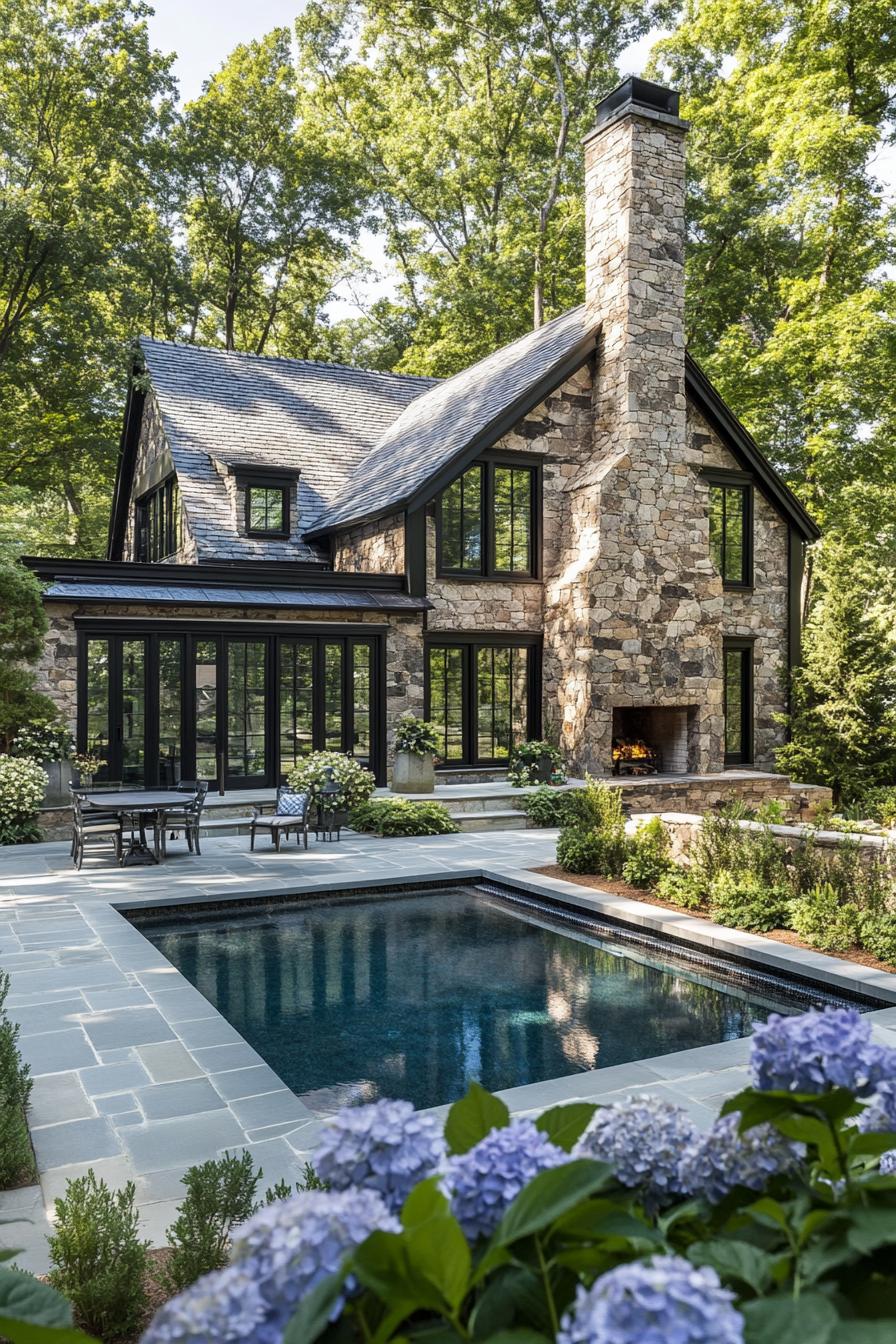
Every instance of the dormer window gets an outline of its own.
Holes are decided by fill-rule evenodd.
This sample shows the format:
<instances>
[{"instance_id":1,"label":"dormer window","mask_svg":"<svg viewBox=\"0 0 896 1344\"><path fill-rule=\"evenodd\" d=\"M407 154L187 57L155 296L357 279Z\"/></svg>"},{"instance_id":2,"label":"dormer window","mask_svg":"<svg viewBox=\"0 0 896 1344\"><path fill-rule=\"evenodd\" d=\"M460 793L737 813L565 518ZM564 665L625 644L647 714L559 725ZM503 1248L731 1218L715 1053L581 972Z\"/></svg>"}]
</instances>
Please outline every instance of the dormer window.
<instances>
[{"instance_id":1,"label":"dormer window","mask_svg":"<svg viewBox=\"0 0 896 1344\"><path fill-rule=\"evenodd\" d=\"M136 560L143 562L157 562L176 554L182 543L181 513L177 477L171 476L137 501L135 522L136 534Z\"/></svg>"},{"instance_id":2,"label":"dormer window","mask_svg":"<svg viewBox=\"0 0 896 1344\"><path fill-rule=\"evenodd\" d=\"M246 487L246 531L251 535L260 536L283 537L289 534L289 511L287 486L281 485L248 483Z\"/></svg>"}]
</instances>

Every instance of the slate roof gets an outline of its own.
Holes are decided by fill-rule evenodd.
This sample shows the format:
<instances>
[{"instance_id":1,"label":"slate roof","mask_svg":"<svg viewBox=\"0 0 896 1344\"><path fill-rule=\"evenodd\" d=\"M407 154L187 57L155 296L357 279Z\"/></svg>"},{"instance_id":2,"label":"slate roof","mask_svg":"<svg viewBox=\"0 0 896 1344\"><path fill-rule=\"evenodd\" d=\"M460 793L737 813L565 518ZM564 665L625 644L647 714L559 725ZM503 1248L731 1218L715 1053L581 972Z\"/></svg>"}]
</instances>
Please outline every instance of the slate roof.
<instances>
[{"instance_id":1,"label":"slate roof","mask_svg":"<svg viewBox=\"0 0 896 1344\"><path fill-rule=\"evenodd\" d=\"M83 580L57 580L46 589L43 598L83 602L148 602L173 605L248 606L295 608L306 610L343 609L374 611L421 611L432 607L430 601L399 592L309 587L300 589L217 586L181 583L91 582Z\"/></svg>"},{"instance_id":2,"label":"slate roof","mask_svg":"<svg viewBox=\"0 0 896 1344\"><path fill-rule=\"evenodd\" d=\"M403 507L478 441L493 443L573 370L565 365L571 359L582 363L596 336L582 305L527 334L411 400L363 456L351 478L313 524L305 529L306 536L313 536Z\"/></svg>"},{"instance_id":3,"label":"slate roof","mask_svg":"<svg viewBox=\"0 0 896 1344\"><path fill-rule=\"evenodd\" d=\"M226 484L215 464L257 463L269 468L280 466L299 470L299 526L303 532L347 489L360 462L410 402L435 385L433 379L372 372L335 364L255 356L142 338L140 343L174 462L184 506L201 559L228 558L323 562L322 552L301 539L261 540L238 535Z\"/></svg>"}]
</instances>

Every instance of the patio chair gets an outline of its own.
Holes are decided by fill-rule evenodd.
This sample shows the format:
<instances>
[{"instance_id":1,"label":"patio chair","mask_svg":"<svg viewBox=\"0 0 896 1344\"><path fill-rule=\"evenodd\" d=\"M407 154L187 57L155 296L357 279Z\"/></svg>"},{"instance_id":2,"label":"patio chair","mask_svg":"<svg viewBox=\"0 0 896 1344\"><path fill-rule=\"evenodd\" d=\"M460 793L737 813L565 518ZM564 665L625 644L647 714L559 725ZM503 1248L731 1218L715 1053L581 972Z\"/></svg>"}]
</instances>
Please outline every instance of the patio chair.
<instances>
[{"instance_id":1,"label":"patio chair","mask_svg":"<svg viewBox=\"0 0 896 1344\"><path fill-rule=\"evenodd\" d=\"M199 831L202 812L204 808L209 787L209 781L204 779L193 781L179 780L172 791L193 795L185 804L183 823L177 816L173 822L169 813L169 839L175 839L182 829L188 844L189 853L201 854Z\"/></svg>"},{"instance_id":2,"label":"patio chair","mask_svg":"<svg viewBox=\"0 0 896 1344\"><path fill-rule=\"evenodd\" d=\"M288 836L291 831L295 832L298 845L300 837L304 837L304 848L308 849L308 839L310 804L310 794L294 791L285 786L277 788L275 813L268 815L263 815L260 808L254 806L250 830L250 849L254 851L256 829L270 830L275 849L279 853L281 835Z\"/></svg>"},{"instance_id":3,"label":"patio chair","mask_svg":"<svg viewBox=\"0 0 896 1344\"><path fill-rule=\"evenodd\" d=\"M93 809L84 809L80 792L72 788L71 793L73 824L71 855L77 869L81 869L85 850L90 843L105 844L111 842L114 848L117 861L122 863L123 835L122 819L120 815Z\"/></svg>"}]
</instances>

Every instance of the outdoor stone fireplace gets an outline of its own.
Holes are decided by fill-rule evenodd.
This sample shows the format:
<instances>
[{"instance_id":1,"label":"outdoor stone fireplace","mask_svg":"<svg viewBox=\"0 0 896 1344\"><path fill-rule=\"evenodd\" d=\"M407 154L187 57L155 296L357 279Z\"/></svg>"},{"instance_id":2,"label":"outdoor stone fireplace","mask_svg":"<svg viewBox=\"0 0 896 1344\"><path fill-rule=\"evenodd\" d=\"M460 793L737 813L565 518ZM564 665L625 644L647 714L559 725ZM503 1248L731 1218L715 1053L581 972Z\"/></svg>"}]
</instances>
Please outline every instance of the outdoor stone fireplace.
<instances>
[{"instance_id":1,"label":"outdoor stone fireplace","mask_svg":"<svg viewBox=\"0 0 896 1344\"><path fill-rule=\"evenodd\" d=\"M612 751L613 774L641 775L654 773L684 774L696 769L694 736L697 706L656 707L652 706L630 706L613 708Z\"/></svg>"}]
</instances>

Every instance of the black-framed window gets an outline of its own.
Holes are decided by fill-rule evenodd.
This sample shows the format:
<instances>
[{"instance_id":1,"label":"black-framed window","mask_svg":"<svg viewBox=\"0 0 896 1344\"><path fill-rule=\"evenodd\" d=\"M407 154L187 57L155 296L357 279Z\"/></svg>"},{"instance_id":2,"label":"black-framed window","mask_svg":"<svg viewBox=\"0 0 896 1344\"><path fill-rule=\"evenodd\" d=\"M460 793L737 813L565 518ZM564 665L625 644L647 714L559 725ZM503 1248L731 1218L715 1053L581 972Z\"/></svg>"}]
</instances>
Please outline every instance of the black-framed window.
<instances>
[{"instance_id":1,"label":"black-framed window","mask_svg":"<svg viewBox=\"0 0 896 1344\"><path fill-rule=\"evenodd\" d=\"M248 483L245 488L246 506L246 531L253 535L286 536L289 532L289 514L288 491L287 486L256 483Z\"/></svg>"},{"instance_id":2,"label":"black-framed window","mask_svg":"<svg viewBox=\"0 0 896 1344\"><path fill-rule=\"evenodd\" d=\"M723 691L725 746L725 764L730 765L751 763L753 758L753 646L751 641L725 640L723 644Z\"/></svg>"},{"instance_id":3,"label":"black-framed window","mask_svg":"<svg viewBox=\"0 0 896 1344\"><path fill-rule=\"evenodd\" d=\"M474 464L442 491L437 503L437 570L440 575L468 577L537 577L539 469L534 465L496 459Z\"/></svg>"},{"instance_id":4,"label":"black-framed window","mask_svg":"<svg viewBox=\"0 0 896 1344\"><path fill-rule=\"evenodd\" d=\"M709 487L710 552L714 563L719 571L726 587L744 587L752 584L752 486L747 482L711 477Z\"/></svg>"},{"instance_id":5,"label":"black-framed window","mask_svg":"<svg viewBox=\"0 0 896 1344\"><path fill-rule=\"evenodd\" d=\"M136 550L136 560L143 562L153 562L165 559L178 552L182 544L182 516L177 477L171 476L137 501L135 508Z\"/></svg>"},{"instance_id":6,"label":"black-framed window","mask_svg":"<svg viewBox=\"0 0 896 1344\"><path fill-rule=\"evenodd\" d=\"M172 633L172 623L134 621L112 634L100 622L84 621L79 630L78 747L95 751L106 761L99 778L137 784L170 784L181 778L223 779L227 788L278 784L295 764L312 751L326 749L352 754L382 780L384 759L384 651L382 634L316 627L298 635L234 626L219 634L211 623Z\"/></svg>"},{"instance_id":7,"label":"black-framed window","mask_svg":"<svg viewBox=\"0 0 896 1344\"><path fill-rule=\"evenodd\" d=\"M540 734L540 647L537 641L521 642L510 637L488 638L454 636L450 638L433 637L427 644L426 677L426 716L436 727L439 742L438 755L442 766L469 764L502 764L508 761L513 746Z\"/></svg>"}]
</instances>

